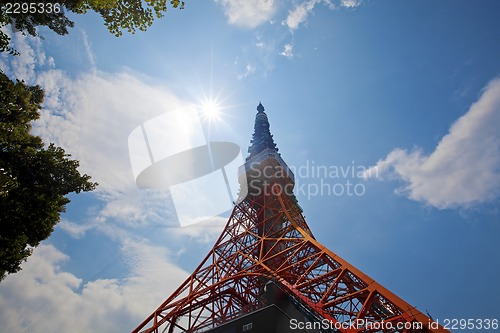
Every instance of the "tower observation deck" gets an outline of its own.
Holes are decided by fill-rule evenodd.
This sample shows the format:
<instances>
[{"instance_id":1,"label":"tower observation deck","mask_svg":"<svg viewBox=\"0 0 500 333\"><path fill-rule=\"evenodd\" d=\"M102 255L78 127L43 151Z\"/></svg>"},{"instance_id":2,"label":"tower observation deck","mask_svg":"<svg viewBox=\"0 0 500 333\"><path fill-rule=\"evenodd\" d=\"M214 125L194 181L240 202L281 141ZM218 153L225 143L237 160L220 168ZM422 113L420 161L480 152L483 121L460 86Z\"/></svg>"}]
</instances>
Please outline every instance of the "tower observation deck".
<instances>
[{"instance_id":1,"label":"tower observation deck","mask_svg":"<svg viewBox=\"0 0 500 333\"><path fill-rule=\"evenodd\" d=\"M295 182L293 173L281 157L270 130L268 118L263 106L258 104L253 134L246 161L239 169L240 196L222 233L208 254L185 282L132 332L208 332L212 333L253 332L260 333L311 332L333 332L366 333L384 332L412 333L449 332L434 321L325 247L316 240L306 222L293 191Z\"/></svg>"}]
</instances>

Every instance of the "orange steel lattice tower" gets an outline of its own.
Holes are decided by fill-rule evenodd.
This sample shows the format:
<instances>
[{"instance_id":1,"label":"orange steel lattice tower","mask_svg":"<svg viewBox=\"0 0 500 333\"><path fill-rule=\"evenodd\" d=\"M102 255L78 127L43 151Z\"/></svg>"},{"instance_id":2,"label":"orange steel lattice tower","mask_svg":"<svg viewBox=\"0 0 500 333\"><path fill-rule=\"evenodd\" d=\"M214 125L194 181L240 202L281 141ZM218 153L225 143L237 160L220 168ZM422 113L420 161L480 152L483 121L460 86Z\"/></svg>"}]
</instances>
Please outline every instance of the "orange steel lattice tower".
<instances>
[{"instance_id":1,"label":"orange steel lattice tower","mask_svg":"<svg viewBox=\"0 0 500 333\"><path fill-rule=\"evenodd\" d=\"M435 322L318 242L307 225L293 192L294 175L280 156L269 129L269 122L263 106L259 103L251 144L246 162L239 170L240 196L222 233L206 257L185 282L142 323L132 332L202 332L211 331L269 306L269 298L264 297L267 284L273 283L287 299L305 314L309 321L328 321L329 326L321 330L299 330L302 332L449 332ZM252 330L247 326L237 331Z\"/></svg>"}]
</instances>

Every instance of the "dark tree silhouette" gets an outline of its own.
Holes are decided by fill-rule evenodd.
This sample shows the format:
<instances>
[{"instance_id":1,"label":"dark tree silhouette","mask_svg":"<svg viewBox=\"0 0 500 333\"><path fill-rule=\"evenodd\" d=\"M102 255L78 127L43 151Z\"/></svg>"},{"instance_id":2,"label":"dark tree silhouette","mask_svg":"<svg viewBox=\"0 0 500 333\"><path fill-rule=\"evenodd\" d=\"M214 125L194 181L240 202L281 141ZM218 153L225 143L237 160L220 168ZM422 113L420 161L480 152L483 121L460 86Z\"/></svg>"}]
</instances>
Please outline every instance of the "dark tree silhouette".
<instances>
[{"instance_id":1,"label":"dark tree silhouette","mask_svg":"<svg viewBox=\"0 0 500 333\"><path fill-rule=\"evenodd\" d=\"M88 174L81 175L78 170L79 162L70 159L63 149L52 144L45 147L40 137L30 134L31 122L39 118L39 110L43 101L43 92L39 86L28 86L19 81L13 82L0 70L0 281L8 274L19 271L21 263L31 254L32 249L49 236L60 219L60 214L70 200L64 196L72 192L92 191L98 183L92 183Z\"/></svg>"}]
</instances>

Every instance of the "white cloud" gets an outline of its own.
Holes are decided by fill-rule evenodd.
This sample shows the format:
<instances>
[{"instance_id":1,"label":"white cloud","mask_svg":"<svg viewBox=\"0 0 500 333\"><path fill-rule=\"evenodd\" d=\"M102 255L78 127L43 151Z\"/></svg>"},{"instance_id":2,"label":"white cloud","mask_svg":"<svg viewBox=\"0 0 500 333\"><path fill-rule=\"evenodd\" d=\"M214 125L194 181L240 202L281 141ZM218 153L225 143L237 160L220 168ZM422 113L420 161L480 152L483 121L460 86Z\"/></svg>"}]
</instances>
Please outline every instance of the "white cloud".
<instances>
[{"instance_id":1,"label":"white cloud","mask_svg":"<svg viewBox=\"0 0 500 333\"><path fill-rule=\"evenodd\" d=\"M427 156L420 148L410 152L400 149L394 149L385 159L378 162L375 167L381 178L386 177L401 179L406 183L405 187L398 189L398 192L407 196L411 199L431 205L440 209L462 207L469 207L475 204L495 200L500 194L500 133L497 128L500 123L500 79L495 79L488 84L478 101L471 106L468 112L453 124L448 134L442 138L434 151ZM366 171L375 174L373 168Z\"/></svg>"},{"instance_id":2,"label":"white cloud","mask_svg":"<svg viewBox=\"0 0 500 333\"><path fill-rule=\"evenodd\" d=\"M283 50L283 51L279 54L288 58L292 58L294 56L293 49L293 44L289 43L287 43L286 45L285 43Z\"/></svg>"},{"instance_id":3,"label":"white cloud","mask_svg":"<svg viewBox=\"0 0 500 333\"><path fill-rule=\"evenodd\" d=\"M89 41L87 33L83 30L80 30L80 31L82 38L82 42L85 52L88 61L90 65L92 70L95 71L96 69L96 62L95 55L92 50L91 42Z\"/></svg>"},{"instance_id":4,"label":"white cloud","mask_svg":"<svg viewBox=\"0 0 500 333\"><path fill-rule=\"evenodd\" d=\"M286 20L282 23L292 30L296 30L300 24L306 20L310 12L314 9L315 5L321 2L323 0L311 0L299 4L292 10L289 13Z\"/></svg>"},{"instance_id":5,"label":"white cloud","mask_svg":"<svg viewBox=\"0 0 500 333\"><path fill-rule=\"evenodd\" d=\"M57 224L57 227L62 229L64 230L75 239L78 239L85 235L86 231L90 229L92 226L88 224L82 225L71 222L67 220L63 219L62 221Z\"/></svg>"},{"instance_id":6,"label":"white cloud","mask_svg":"<svg viewBox=\"0 0 500 333\"><path fill-rule=\"evenodd\" d=\"M341 6L348 8L353 8L358 7L361 3L362 0L341 0Z\"/></svg>"},{"instance_id":7,"label":"white cloud","mask_svg":"<svg viewBox=\"0 0 500 333\"><path fill-rule=\"evenodd\" d=\"M92 175L92 180L99 183L96 193L104 204L101 210L96 212L84 228L76 229L69 224L63 224L62 228L74 236L85 233L89 229L96 228L110 236L119 231L109 229L113 222L124 225L160 224L174 226L177 222L168 189L158 190L137 189L131 167L128 148L128 137L131 131L145 121L158 115L179 108L182 103L164 87L148 84L131 73L108 74L96 71L71 78L65 72L58 70L50 70L39 73L36 81L44 88L46 96L40 119L33 124L33 133L41 136L45 143L52 142L64 148L72 157L80 162L80 172Z\"/></svg>"},{"instance_id":8,"label":"white cloud","mask_svg":"<svg viewBox=\"0 0 500 333\"><path fill-rule=\"evenodd\" d=\"M34 123L34 133L42 137L45 142L53 142L65 148L75 158L81 161L81 170L92 175L94 180L100 182L100 191L113 192L123 192L135 186L131 171L128 153L128 136L132 130L143 122L155 116L175 109L180 106L179 100L165 88L148 84L129 73L108 74L99 72L81 75L75 79L70 78L61 70L50 70L38 74L37 83L44 88L46 96L45 106L39 121Z\"/></svg>"},{"instance_id":9,"label":"white cloud","mask_svg":"<svg viewBox=\"0 0 500 333\"><path fill-rule=\"evenodd\" d=\"M40 38L35 38L31 36L24 36L21 32L14 33L9 25L1 28L1 30L11 38L11 43L19 54L18 56L13 56L5 52L0 53L0 68L5 74L11 78L22 80L29 84L35 84L36 74L35 69L41 69L39 68L49 69L54 67L54 58L46 56L42 49L42 43Z\"/></svg>"},{"instance_id":10,"label":"white cloud","mask_svg":"<svg viewBox=\"0 0 500 333\"><path fill-rule=\"evenodd\" d=\"M212 244L217 237L221 234L228 221L228 216L217 216L215 217L207 217L203 218L201 222L193 224L183 228L177 228L171 230L173 236L179 239L185 239L187 238L195 240L198 243L208 244ZM186 246L186 243L180 245Z\"/></svg>"},{"instance_id":11,"label":"white cloud","mask_svg":"<svg viewBox=\"0 0 500 333\"><path fill-rule=\"evenodd\" d=\"M341 0L338 6L331 0L309 0L298 3L293 9L289 11L287 18L281 23L286 26L293 31L298 29L299 25L307 20L309 14L311 14L314 8L317 4L322 3L330 9L337 9L340 7L349 8L353 8L357 7L361 4L361 0Z\"/></svg>"},{"instance_id":12,"label":"white cloud","mask_svg":"<svg viewBox=\"0 0 500 333\"><path fill-rule=\"evenodd\" d=\"M224 12L230 24L246 28L254 28L270 20L275 13L277 8L277 2L270 0L257 0L253 1L243 0L215 0L223 6Z\"/></svg>"},{"instance_id":13,"label":"white cloud","mask_svg":"<svg viewBox=\"0 0 500 333\"><path fill-rule=\"evenodd\" d=\"M62 270L60 266L69 258L51 245L42 245L36 249L29 261L23 265L23 270L17 274L8 276L0 285L0 321L4 330L12 333L21 332L73 332L77 333L96 332L127 332L132 330L148 315L187 277L187 273L168 262L168 254L165 249L131 240L127 245L127 252L132 253L130 263L132 271L131 276L125 279L100 279L83 283L82 279Z\"/></svg>"},{"instance_id":14,"label":"white cloud","mask_svg":"<svg viewBox=\"0 0 500 333\"><path fill-rule=\"evenodd\" d=\"M28 82L34 77L35 59L35 50L25 41L29 38L19 33L13 33L10 26L5 26L0 29L11 38L11 46L15 44L15 48L19 55L14 57L6 52L0 53L0 69L7 75L12 78L16 78Z\"/></svg>"},{"instance_id":15,"label":"white cloud","mask_svg":"<svg viewBox=\"0 0 500 333\"><path fill-rule=\"evenodd\" d=\"M63 71L50 70L39 74L37 82L43 86L46 92L45 108L40 119L34 123L34 133L41 136L45 142L53 142L62 147L80 162L80 171L92 175L92 181L100 182L96 192L104 205L97 211L93 212L84 225L66 220L60 227L75 238L82 237L89 230L96 229L111 238L119 239L127 234L119 228L126 227L138 228L147 225L160 225L166 227L177 227L178 223L175 210L169 190L139 189L135 184L130 163L128 147L128 137L131 131L145 121L165 112L179 107L181 102L166 89L148 84L130 73L108 74L94 71L71 80ZM245 75L251 75L256 68L249 66Z\"/></svg>"},{"instance_id":16,"label":"white cloud","mask_svg":"<svg viewBox=\"0 0 500 333\"><path fill-rule=\"evenodd\" d=\"M242 79L246 77L255 73L256 69L256 67L250 64L247 64L245 68L245 72L238 75L238 79Z\"/></svg>"}]
</instances>

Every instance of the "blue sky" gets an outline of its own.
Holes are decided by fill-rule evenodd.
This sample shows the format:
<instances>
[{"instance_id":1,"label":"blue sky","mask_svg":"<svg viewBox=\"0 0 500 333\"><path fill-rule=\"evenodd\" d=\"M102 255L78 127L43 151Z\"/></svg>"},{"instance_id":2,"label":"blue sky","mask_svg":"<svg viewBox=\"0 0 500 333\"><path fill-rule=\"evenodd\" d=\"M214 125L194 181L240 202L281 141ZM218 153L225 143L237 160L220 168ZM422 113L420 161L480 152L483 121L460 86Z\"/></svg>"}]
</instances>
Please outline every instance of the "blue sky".
<instances>
[{"instance_id":1,"label":"blue sky","mask_svg":"<svg viewBox=\"0 0 500 333\"><path fill-rule=\"evenodd\" d=\"M34 124L34 133L59 145L81 162L80 170L100 183L98 191L74 196L53 235L36 249L18 274L8 276L0 285L0 320L9 332L130 332L166 298L200 262L216 240L227 218L227 213L187 227L180 227L171 193L166 189L139 188L134 181L127 138L135 128L158 116L210 100L218 101L221 114L217 121L199 120L210 141L228 141L239 145L245 157L259 100L265 106L275 140L285 161L297 171L297 196L311 230L320 242L423 312L428 311L436 319L500 318L498 281L500 277L500 130L500 4L495 1L267 1L220 0L187 3L183 11L171 9L147 31L117 38L109 34L97 15L71 16L76 26L63 38L43 29L44 41L13 34L12 38L21 57L0 56L0 68L9 75L44 87L46 97L41 119ZM335 176L332 171L350 168L367 172ZM311 174L315 166L328 168L329 174L319 176ZM203 193L194 193L187 199L202 205ZM346 182L357 186L358 194L347 195ZM184 134L171 131L172 140Z\"/></svg>"}]
</instances>

